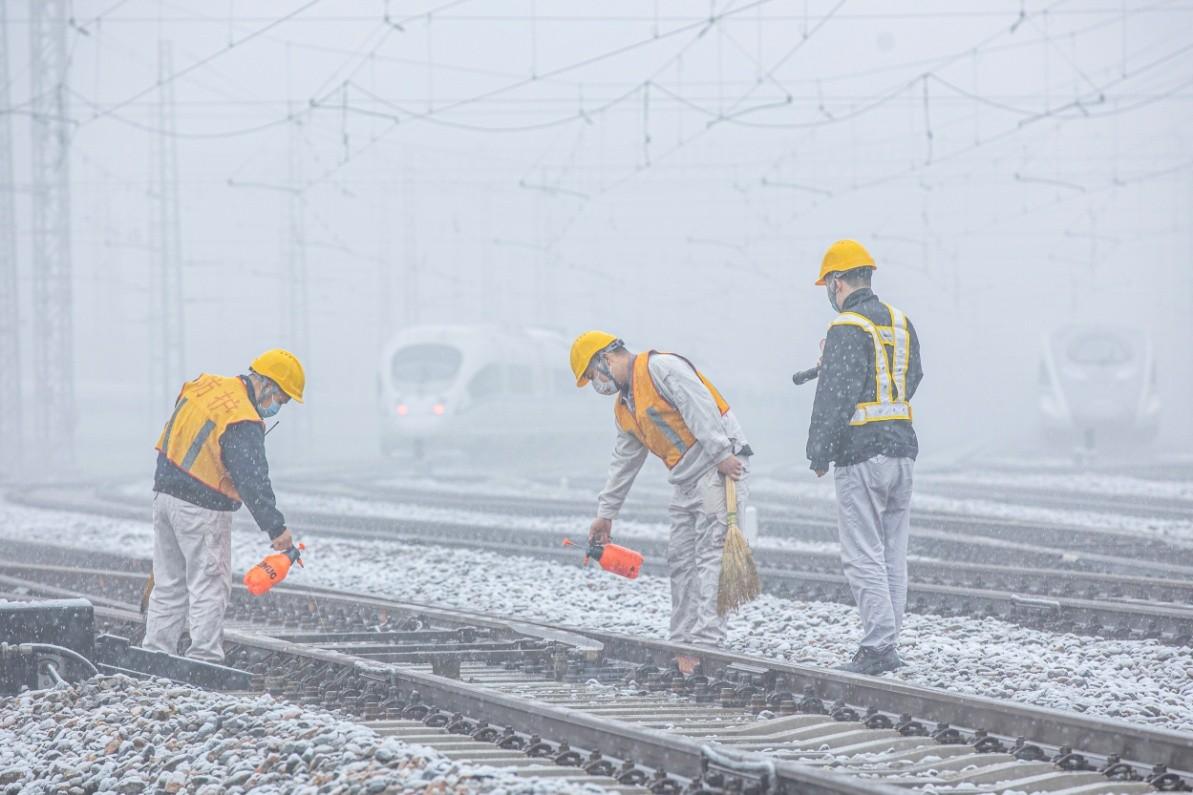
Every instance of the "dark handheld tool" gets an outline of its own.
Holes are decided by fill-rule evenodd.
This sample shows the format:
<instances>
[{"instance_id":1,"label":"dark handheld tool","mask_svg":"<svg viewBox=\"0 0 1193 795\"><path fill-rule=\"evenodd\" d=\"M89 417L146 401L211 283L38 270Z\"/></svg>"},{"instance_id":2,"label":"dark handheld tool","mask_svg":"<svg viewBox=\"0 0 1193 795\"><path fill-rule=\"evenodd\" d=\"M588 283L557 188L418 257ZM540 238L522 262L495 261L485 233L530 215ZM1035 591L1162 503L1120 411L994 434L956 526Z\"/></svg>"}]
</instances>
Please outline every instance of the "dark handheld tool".
<instances>
[{"instance_id":1,"label":"dark handheld tool","mask_svg":"<svg viewBox=\"0 0 1193 795\"><path fill-rule=\"evenodd\" d=\"M793 382L797 387L817 378L820 371L820 364L814 367L796 372L792 377Z\"/></svg>"}]
</instances>

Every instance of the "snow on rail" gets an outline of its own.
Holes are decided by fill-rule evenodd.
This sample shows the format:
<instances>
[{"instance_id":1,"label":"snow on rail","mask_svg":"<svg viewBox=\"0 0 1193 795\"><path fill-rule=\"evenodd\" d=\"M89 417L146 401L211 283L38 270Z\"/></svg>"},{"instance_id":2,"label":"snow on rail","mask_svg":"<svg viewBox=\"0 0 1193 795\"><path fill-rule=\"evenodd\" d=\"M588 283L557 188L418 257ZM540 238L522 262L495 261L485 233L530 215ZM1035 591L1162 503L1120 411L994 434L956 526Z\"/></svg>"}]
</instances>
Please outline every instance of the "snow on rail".
<instances>
[{"instance_id":1,"label":"snow on rail","mask_svg":"<svg viewBox=\"0 0 1193 795\"><path fill-rule=\"evenodd\" d=\"M1082 495L1115 496L1134 498L1187 499L1193 508L1193 484L1188 481L1172 481L1148 479L1123 475L1112 475L1093 472L1083 472L1079 474L1038 472L1014 472L993 470L939 472L917 477L918 484L930 486L936 484L979 486L985 485L1000 488L1022 488L1029 493L1043 491L1071 494L1078 498Z\"/></svg>"},{"instance_id":2,"label":"snow on rail","mask_svg":"<svg viewBox=\"0 0 1193 795\"><path fill-rule=\"evenodd\" d=\"M1193 732L1193 650L1171 647L1155 641L1100 639L1039 631L992 619L908 614L900 652L908 666L888 676L914 683ZM307 545L306 568L294 575L296 583L362 591L396 599L432 603L521 618L654 637L666 636L670 603L668 580L644 575L633 582L613 577L594 567L584 568L534 558L384 541L349 541L296 529ZM729 646L736 651L793 662L830 666L852 655L860 633L855 609L846 605L785 599L765 594L730 620ZM152 532L149 524L0 504L0 536L151 557ZM238 531L233 534L233 566L238 574L254 564L266 549L264 534Z\"/></svg>"},{"instance_id":3,"label":"snow on rail","mask_svg":"<svg viewBox=\"0 0 1193 795\"><path fill-rule=\"evenodd\" d=\"M916 514L937 514L974 519L992 519L1034 524L1107 530L1146 537L1166 539L1193 540L1193 520L1163 519L1130 514L1130 504L1124 504L1122 512L1109 513L1092 510L1044 507L1001 502L997 499L955 498L926 493L928 485L913 494L913 531ZM770 498L786 497L795 506L801 501L818 502L827 505L835 499L833 491L822 484L801 483L764 479L753 483L755 496L764 493ZM1080 504L1081 494L1074 494L1074 504Z\"/></svg>"}]
</instances>

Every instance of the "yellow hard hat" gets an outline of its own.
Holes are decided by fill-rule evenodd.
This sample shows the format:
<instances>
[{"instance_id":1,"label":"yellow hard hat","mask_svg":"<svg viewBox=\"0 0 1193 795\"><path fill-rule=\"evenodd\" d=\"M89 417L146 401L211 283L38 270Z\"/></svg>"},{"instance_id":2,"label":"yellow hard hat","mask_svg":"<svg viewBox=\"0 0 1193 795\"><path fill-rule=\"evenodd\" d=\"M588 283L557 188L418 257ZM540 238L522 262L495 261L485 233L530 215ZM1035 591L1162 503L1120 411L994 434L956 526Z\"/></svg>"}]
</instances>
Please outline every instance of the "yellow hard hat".
<instances>
[{"instance_id":1,"label":"yellow hard hat","mask_svg":"<svg viewBox=\"0 0 1193 795\"><path fill-rule=\"evenodd\" d=\"M573 342L570 353L570 362L571 368L576 378L576 385L581 388L588 384L589 380L585 374L594 356L619 339L614 335L603 331L593 330L580 334Z\"/></svg>"},{"instance_id":2,"label":"yellow hard hat","mask_svg":"<svg viewBox=\"0 0 1193 795\"><path fill-rule=\"evenodd\" d=\"M848 271L860 267L876 268L874 261L868 251L857 241L849 239L843 239L832 244L824 255L818 278L815 284L824 286L826 274Z\"/></svg>"},{"instance_id":3,"label":"yellow hard hat","mask_svg":"<svg viewBox=\"0 0 1193 795\"><path fill-rule=\"evenodd\" d=\"M305 384L305 374L301 362L291 352L281 349L271 349L258 356L250 365L252 371L275 382L282 391L298 403L302 403Z\"/></svg>"}]
</instances>

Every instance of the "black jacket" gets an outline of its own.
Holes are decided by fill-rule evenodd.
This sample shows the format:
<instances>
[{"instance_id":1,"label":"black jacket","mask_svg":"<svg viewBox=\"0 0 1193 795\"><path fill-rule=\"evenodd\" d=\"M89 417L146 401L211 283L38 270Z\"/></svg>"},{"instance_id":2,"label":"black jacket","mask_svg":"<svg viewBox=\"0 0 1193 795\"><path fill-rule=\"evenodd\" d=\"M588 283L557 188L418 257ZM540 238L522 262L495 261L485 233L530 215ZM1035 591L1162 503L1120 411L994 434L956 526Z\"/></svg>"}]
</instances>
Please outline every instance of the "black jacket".
<instances>
[{"instance_id":1,"label":"black jacket","mask_svg":"<svg viewBox=\"0 0 1193 795\"><path fill-rule=\"evenodd\" d=\"M238 422L227 427L220 439L222 459L240 496L259 527L274 539L286 529L285 518L276 506L276 501L270 480L264 445L265 430L258 422ZM201 507L218 511L236 511L242 504L205 485L174 465L165 455L158 453L153 491L168 494ZM242 377L250 399L255 404L255 395L250 381Z\"/></svg>"},{"instance_id":2,"label":"black jacket","mask_svg":"<svg viewBox=\"0 0 1193 795\"><path fill-rule=\"evenodd\" d=\"M915 458L918 453L918 443L911 421L897 420L874 422L858 426L848 425L857 403L875 401L875 372L873 339L863 330L854 326L831 326L826 337L809 431L806 454L814 471L828 470L829 461L841 466L853 465L878 455ZM882 327L891 324L890 313L870 288L864 288L851 293L846 299L841 310L861 314ZM909 318L910 354L906 383L910 401L923 377L918 338Z\"/></svg>"}]
</instances>

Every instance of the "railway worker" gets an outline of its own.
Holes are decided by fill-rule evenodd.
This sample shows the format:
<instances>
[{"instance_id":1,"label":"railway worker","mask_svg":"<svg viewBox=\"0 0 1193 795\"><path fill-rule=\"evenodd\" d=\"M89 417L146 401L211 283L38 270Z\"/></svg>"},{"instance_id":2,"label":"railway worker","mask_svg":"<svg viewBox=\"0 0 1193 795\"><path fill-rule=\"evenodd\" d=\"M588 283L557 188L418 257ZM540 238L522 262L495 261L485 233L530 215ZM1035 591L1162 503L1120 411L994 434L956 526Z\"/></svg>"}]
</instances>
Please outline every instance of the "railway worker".
<instances>
[{"instance_id":1,"label":"railway worker","mask_svg":"<svg viewBox=\"0 0 1193 795\"><path fill-rule=\"evenodd\" d=\"M620 339L604 331L589 331L577 337L571 349L570 362L578 388L590 384L597 393L615 398L614 413L618 431L606 484L598 498L597 515L589 531L589 543L608 543L613 523L649 451L659 457L669 469L674 491L669 508L671 523L668 551L672 605L669 637L678 642L718 645L725 639L725 622L717 615L717 593L727 518L724 477L735 479L739 515L747 502L749 460L752 453L738 420L719 391L683 356L655 351L633 354ZM691 657L679 658L680 669L688 673L697 661Z\"/></svg>"},{"instance_id":2,"label":"railway worker","mask_svg":"<svg viewBox=\"0 0 1193 795\"><path fill-rule=\"evenodd\" d=\"M839 537L844 571L859 610L863 631L859 649L851 661L838 667L854 673L877 674L903 666L896 648L907 595L907 553L914 459L919 451L910 402L922 378L919 344L914 327L903 311L882 302L870 287L876 263L863 246L852 240L841 240L831 245L823 259L816 285L826 286L830 305L838 313L825 338L807 445L807 456L818 478L826 474L832 461L837 500Z\"/></svg>"},{"instance_id":3,"label":"railway worker","mask_svg":"<svg viewBox=\"0 0 1193 795\"><path fill-rule=\"evenodd\" d=\"M272 490L264 445L265 419L274 416L289 400L302 401L306 378L300 361L288 351L273 348L254 359L247 374L234 377L205 374L184 384L156 445L158 453L154 484L154 521L153 588L148 607L144 649L175 653L185 623L189 620L189 657L214 662L223 661L223 619L231 591L230 533L233 513L244 503L260 528L269 535L273 550L289 550L293 542Z\"/></svg>"}]
</instances>

